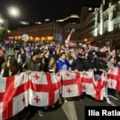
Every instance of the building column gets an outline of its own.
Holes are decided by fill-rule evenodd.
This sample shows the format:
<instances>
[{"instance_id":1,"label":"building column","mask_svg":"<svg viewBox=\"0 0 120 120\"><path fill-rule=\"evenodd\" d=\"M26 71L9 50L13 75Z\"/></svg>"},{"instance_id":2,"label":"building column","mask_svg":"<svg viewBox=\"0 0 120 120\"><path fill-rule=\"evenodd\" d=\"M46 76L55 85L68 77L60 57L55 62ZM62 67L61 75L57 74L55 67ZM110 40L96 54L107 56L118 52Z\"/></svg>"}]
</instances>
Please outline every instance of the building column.
<instances>
[{"instance_id":1,"label":"building column","mask_svg":"<svg viewBox=\"0 0 120 120\"><path fill-rule=\"evenodd\" d=\"M98 9L96 7L95 12L95 23L94 36L97 37L98 35Z\"/></svg>"},{"instance_id":2,"label":"building column","mask_svg":"<svg viewBox=\"0 0 120 120\"><path fill-rule=\"evenodd\" d=\"M100 7L100 30L99 34L102 35L103 35L104 31L103 20L103 2Z\"/></svg>"},{"instance_id":3,"label":"building column","mask_svg":"<svg viewBox=\"0 0 120 120\"><path fill-rule=\"evenodd\" d=\"M113 12L111 2L109 4L109 9L108 22L108 32L112 32L113 30L113 22L112 18L113 16Z\"/></svg>"}]
</instances>

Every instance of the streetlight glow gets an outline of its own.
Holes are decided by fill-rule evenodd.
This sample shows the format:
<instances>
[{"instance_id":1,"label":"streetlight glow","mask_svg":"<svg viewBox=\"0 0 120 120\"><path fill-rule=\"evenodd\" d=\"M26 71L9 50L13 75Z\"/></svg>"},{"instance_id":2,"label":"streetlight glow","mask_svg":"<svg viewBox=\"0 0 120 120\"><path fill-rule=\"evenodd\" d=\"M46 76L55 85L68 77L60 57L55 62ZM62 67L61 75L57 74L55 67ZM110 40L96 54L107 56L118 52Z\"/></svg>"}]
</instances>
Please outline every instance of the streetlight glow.
<instances>
[{"instance_id":1,"label":"streetlight glow","mask_svg":"<svg viewBox=\"0 0 120 120\"><path fill-rule=\"evenodd\" d=\"M16 17L20 16L20 12L18 8L16 7L11 7L7 9L9 10L8 11L11 16Z\"/></svg>"},{"instance_id":2,"label":"streetlight glow","mask_svg":"<svg viewBox=\"0 0 120 120\"><path fill-rule=\"evenodd\" d=\"M0 23L4 23L4 21L2 17L1 18L1 13L0 16Z\"/></svg>"},{"instance_id":3,"label":"streetlight glow","mask_svg":"<svg viewBox=\"0 0 120 120\"><path fill-rule=\"evenodd\" d=\"M0 23L4 23L4 20L0 18Z\"/></svg>"}]
</instances>

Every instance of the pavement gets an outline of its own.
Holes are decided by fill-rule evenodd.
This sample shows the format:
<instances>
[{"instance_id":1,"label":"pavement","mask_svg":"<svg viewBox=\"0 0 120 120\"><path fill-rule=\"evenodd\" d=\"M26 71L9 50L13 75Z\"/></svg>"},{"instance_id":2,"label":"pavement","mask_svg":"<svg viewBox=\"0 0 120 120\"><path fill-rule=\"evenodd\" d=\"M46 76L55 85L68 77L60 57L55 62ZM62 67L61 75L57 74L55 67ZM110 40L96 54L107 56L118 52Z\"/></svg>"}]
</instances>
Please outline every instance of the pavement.
<instances>
[{"instance_id":1,"label":"pavement","mask_svg":"<svg viewBox=\"0 0 120 120\"><path fill-rule=\"evenodd\" d=\"M45 109L42 115L39 115L37 110L36 109L32 109L32 112L29 114L28 109L29 108L27 108L21 112L11 119L9 120L85 120L85 106L112 106L105 101L107 100L101 101L94 100L93 98L92 98L88 96L85 96L84 99L74 99L74 101L68 101L63 103L62 105L56 104L54 108L50 107L46 110ZM116 100L111 97L109 97L111 102L116 106L120 106L120 94L117 98L119 99L117 100ZM29 116L27 119L23 119L26 118L23 116L27 116L28 113L29 115Z\"/></svg>"}]
</instances>

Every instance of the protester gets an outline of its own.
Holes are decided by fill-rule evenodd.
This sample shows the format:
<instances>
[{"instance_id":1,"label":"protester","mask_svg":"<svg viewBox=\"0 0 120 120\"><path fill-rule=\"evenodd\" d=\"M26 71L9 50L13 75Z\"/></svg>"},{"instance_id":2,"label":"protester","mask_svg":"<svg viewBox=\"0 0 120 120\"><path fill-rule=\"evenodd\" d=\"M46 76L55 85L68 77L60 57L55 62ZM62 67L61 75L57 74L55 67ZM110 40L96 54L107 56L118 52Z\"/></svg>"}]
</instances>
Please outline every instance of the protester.
<instances>
[{"instance_id":1,"label":"protester","mask_svg":"<svg viewBox=\"0 0 120 120\"><path fill-rule=\"evenodd\" d=\"M54 57L51 57L48 64L47 71L53 73L57 72L56 71L56 61Z\"/></svg>"},{"instance_id":2,"label":"protester","mask_svg":"<svg viewBox=\"0 0 120 120\"><path fill-rule=\"evenodd\" d=\"M24 48L20 48L20 52L19 50L17 57L17 62L19 63L20 67L20 71L22 72L25 64L26 58L26 54Z\"/></svg>"},{"instance_id":3,"label":"protester","mask_svg":"<svg viewBox=\"0 0 120 120\"><path fill-rule=\"evenodd\" d=\"M115 66L115 61L114 57L111 56L108 62L107 63L108 69L113 70ZM115 90L108 88L108 93L109 97L111 97L115 99L116 101L117 99L116 94L116 90Z\"/></svg>"},{"instance_id":4,"label":"protester","mask_svg":"<svg viewBox=\"0 0 120 120\"><path fill-rule=\"evenodd\" d=\"M19 63L18 65L16 58L15 60L14 53L11 51L9 51L7 58L3 64L2 66L1 75L3 77L7 77L13 75L15 75L20 72L19 69L20 71L19 67Z\"/></svg>"},{"instance_id":5,"label":"protester","mask_svg":"<svg viewBox=\"0 0 120 120\"><path fill-rule=\"evenodd\" d=\"M42 64L41 66L40 56L40 52L37 48L37 51L36 49L30 59L26 60L26 62L24 68L24 69L34 71L41 71L41 68Z\"/></svg>"},{"instance_id":6,"label":"protester","mask_svg":"<svg viewBox=\"0 0 120 120\"><path fill-rule=\"evenodd\" d=\"M57 61L57 71L64 70L68 70L70 67L70 65L67 59L66 58L65 52L62 52L58 55L60 56L58 60Z\"/></svg>"},{"instance_id":7,"label":"protester","mask_svg":"<svg viewBox=\"0 0 120 120\"><path fill-rule=\"evenodd\" d=\"M49 56L50 58L50 54L49 50L46 50L42 58L42 70L45 72L47 72L48 65L49 63L49 58L50 60Z\"/></svg>"},{"instance_id":8,"label":"protester","mask_svg":"<svg viewBox=\"0 0 120 120\"><path fill-rule=\"evenodd\" d=\"M120 52L116 57L116 52L109 47L104 46L100 48L89 45L79 44L77 44L73 46L72 45L65 47L65 45L63 44L59 44L54 42L50 43L42 43L44 42L38 43L29 43L31 42L25 43L28 45L22 44L18 44L17 46L17 42L12 42L12 47L9 48L14 51L9 51L8 46L4 49L8 51L3 56L4 51L1 52L1 46L0 49L0 67L2 67L1 71L0 73L2 77L7 77L11 75L14 75L19 73L24 72L29 75L32 71L38 71L49 72L53 74L57 72L68 70L72 70L76 72L82 72L92 70L94 73L95 82L100 80L102 73L107 74L108 70L113 68L116 67L120 68ZM38 109L38 113L41 117L43 114L43 109ZM106 98L110 104L112 104L111 103L108 98L108 93L110 92L106 91ZM32 113L33 110L34 112L34 108L29 108L28 112ZM116 96L111 91L109 95L111 95ZM60 98L61 102L62 104L64 102ZM74 101L74 98L70 100ZM27 115L28 119L30 118ZM106 89L107 90L107 86Z\"/></svg>"},{"instance_id":9,"label":"protester","mask_svg":"<svg viewBox=\"0 0 120 120\"><path fill-rule=\"evenodd\" d=\"M5 61L4 56L4 51L1 45L0 48L0 70L1 72L2 65Z\"/></svg>"}]
</instances>

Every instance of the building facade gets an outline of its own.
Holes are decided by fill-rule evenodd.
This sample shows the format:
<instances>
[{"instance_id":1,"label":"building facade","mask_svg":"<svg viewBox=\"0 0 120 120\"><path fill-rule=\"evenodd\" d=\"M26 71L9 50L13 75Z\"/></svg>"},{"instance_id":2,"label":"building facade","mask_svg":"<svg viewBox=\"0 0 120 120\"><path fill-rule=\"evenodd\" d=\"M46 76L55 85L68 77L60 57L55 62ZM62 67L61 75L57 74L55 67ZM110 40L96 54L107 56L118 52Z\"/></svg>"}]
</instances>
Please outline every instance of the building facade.
<instances>
[{"instance_id":1,"label":"building facade","mask_svg":"<svg viewBox=\"0 0 120 120\"><path fill-rule=\"evenodd\" d=\"M104 0L104 1L101 5L99 10L95 10L95 23L94 28L95 26L94 35L96 38L96 44L99 44L104 45L106 41L110 43L110 45L114 48L118 48L119 45L120 47L120 0L106 0L106 1Z\"/></svg>"},{"instance_id":2,"label":"building facade","mask_svg":"<svg viewBox=\"0 0 120 120\"><path fill-rule=\"evenodd\" d=\"M106 44L107 41L109 43L111 47L115 48L119 48L120 44L120 0L103 0L99 8L94 8L94 11L89 11L89 7L83 8L82 11L81 16L82 14L81 23L81 38L82 42L87 43L92 43L98 46L102 46Z\"/></svg>"},{"instance_id":3,"label":"building facade","mask_svg":"<svg viewBox=\"0 0 120 120\"><path fill-rule=\"evenodd\" d=\"M12 40L20 40L22 39L22 35L24 34L28 34L29 36L29 40L32 41L46 41L48 42L53 41L57 41L59 42L63 40L63 31L62 26L54 22L50 22L52 23L44 23L39 25L31 26L23 28L16 30L11 31L11 33L9 35L9 39Z\"/></svg>"},{"instance_id":4,"label":"building facade","mask_svg":"<svg viewBox=\"0 0 120 120\"><path fill-rule=\"evenodd\" d=\"M81 19L80 17L81 21L81 29L80 38L82 43L91 43L93 41L94 37L94 34L93 36L94 32L94 30L95 26L94 28L95 20L95 13L93 12L94 10L94 8L87 7L83 7L81 11Z\"/></svg>"},{"instance_id":5,"label":"building facade","mask_svg":"<svg viewBox=\"0 0 120 120\"><path fill-rule=\"evenodd\" d=\"M9 34L9 39L12 40L20 40L22 39L22 35L24 34L28 34L29 36L29 40L32 41L49 41L49 42L51 41L64 42L64 41L68 35L70 31L74 28L75 30L74 34L73 34L71 39L75 41L81 40L80 39L80 31L79 16L75 14L76 15L72 14L74 15L71 15L67 17L62 19L56 20L56 22L46 22L42 24L38 25L31 26L11 31Z\"/></svg>"}]
</instances>

